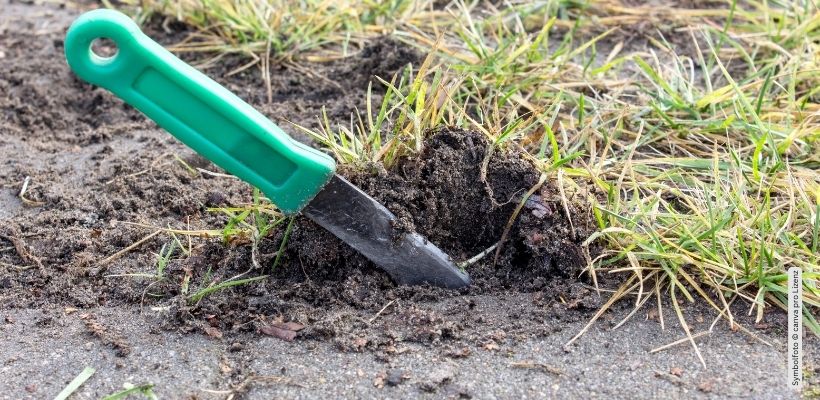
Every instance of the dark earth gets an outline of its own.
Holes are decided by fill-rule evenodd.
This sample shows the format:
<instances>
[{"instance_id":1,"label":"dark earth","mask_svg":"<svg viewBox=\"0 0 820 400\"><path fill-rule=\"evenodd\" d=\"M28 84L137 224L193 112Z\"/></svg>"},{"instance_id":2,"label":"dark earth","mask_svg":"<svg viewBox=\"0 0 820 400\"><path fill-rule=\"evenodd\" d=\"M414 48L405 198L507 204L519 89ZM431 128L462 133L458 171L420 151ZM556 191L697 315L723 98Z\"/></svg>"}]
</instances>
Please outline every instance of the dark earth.
<instances>
[{"instance_id":1,"label":"dark earth","mask_svg":"<svg viewBox=\"0 0 820 400\"><path fill-rule=\"evenodd\" d=\"M253 190L195 154L106 91L79 81L69 70L62 55L62 40L69 23L89 5L0 1L0 339L0 398L51 398L87 365L98 369L75 398L96 398L121 390L124 384L151 383L160 398L392 398L423 397L438 398L738 397L779 398L795 396L785 391L785 316L774 310L757 323L747 314L748 304L736 304L736 315L752 334L731 331L723 320L711 327L716 314L702 305L689 305L684 311L693 332L712 331L696 339L707 365L704 369L687 342L653 354L649 351L685 337L669 304L659 311L653 300L619 329L612 330L634 307L628 300L618 304L573 345L564 345L581 330L618 284L618 277L599 276L600 293L582 270L600 249L581 245L595 229L587 208L572 196L564 200L550 178L528 198L499 248L466 268L475 282L470 288L449 291L430 287L397 287L369 261L305 218L297 218L274 271L286 221L256 245L245 235L198 237L175 234L183 248L175 247L161 279L155 278L159 253L175 240L166 230L222 230L230 219L214 208L247 205L253 201ZM516 149L493 149L482 134L443 127L431 133L420 155L401 159L388 170L377 164L342 169L346 176L397 214L404 229L419 231L460 263L499 243L524 194L539 183L540 174ZM397 41L383 37L353 56L333 64L273 65L270 96L257 67L232 74L248 60L228 55L203 71L260 110L299 140L310 142L292 123L315 128L323 106L331 121L345 121L366 103L367 84L376 76L388 79L409 64L418 65L423 56ZM185 26L153 20L143 29L165 46L176 43L188 33ZM194 292L240 275L265 279L218 291L197 302L188 298ZM812 383L820 373L817 338L806 336L806 363ZM207 54L180 54L193 65L204 65Z\"/></svg>"}]
</instances>

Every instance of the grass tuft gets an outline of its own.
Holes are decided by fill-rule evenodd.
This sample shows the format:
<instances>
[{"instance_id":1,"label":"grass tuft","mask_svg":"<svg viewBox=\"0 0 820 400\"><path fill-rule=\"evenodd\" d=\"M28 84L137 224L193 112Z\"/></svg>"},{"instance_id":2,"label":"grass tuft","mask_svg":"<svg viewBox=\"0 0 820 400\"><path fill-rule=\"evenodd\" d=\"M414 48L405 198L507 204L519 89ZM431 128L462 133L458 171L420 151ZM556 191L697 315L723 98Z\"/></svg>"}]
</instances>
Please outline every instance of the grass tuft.
<instances>
[{"instance_id":1,"label":"grass tuft","mask_svg":"<svg viewBox=\"0 0 820 400\"><path fill-rule=\"evenodd\" d=\"M193 304L197 303L206 297L214 293L231 287L238 286L261 280L268 278L268 275L262 275L249 278L239 279L232 279L214 284L208 286L196 292L188 297L188 303Z\"/></svg>"},{"instance_id":2,"label":"grass tuft","mask_svg":"<svg viewBox=\"0 0 820 400\"><path fill-rule=\"evenodd\" d=\"M818 336L820 328L815 316L820 308L820 244L820 58L820 13L815 2L800 0L729 2L691 9L632 5L617 0L504 2L499 7L485 2L453 1L442 6L419 0L325 2L321 1L277 2L210 0L173 3L142 1L141 16L158 13L179 19L202 30L176 49L242 52L254 60L266 55L282 60L330 60L349 55L371 36L388 34L429 53L422 65L412 66L393 77L381 77L376 83L386 91L379 103L370 86L364 110L349 123L332 121L323 112L317 127L300 127L343 163L380 162L391 166L398 157L420 151L426 132L444 123L484 132L495 146L515 146L526 150L532 161L570 196L587 198L600 230L587 242L600 241L606 250L586 268L588 275L619 274L625 277L604 308L620 299L635 298L636 310L651 296L670 301L691 341L679 304L698 300L707 302L733 328L737 327L729 306L741 299L760 320L767 306L786 307L786 269L799 266L804 272L804 323Z\"/></svg>"}]
</instances>

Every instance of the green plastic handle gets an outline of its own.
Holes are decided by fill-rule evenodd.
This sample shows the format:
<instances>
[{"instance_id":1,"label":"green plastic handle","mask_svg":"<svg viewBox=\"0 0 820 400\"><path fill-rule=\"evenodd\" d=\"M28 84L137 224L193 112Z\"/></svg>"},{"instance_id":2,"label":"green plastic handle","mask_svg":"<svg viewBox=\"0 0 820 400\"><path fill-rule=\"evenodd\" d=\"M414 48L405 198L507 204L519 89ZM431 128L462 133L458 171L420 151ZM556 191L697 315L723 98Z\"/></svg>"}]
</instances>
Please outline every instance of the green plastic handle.
<instances>
[{"instance_id":1,"label":"green plastic handle","mask_svg":"<svg viewBox=\"0 0 820 400\"><path fill-rule=\"evenodd\" d=\"M314 149L295 141L268 119L228 90L184 62L145 35L131 19L117 11L101 9L84 13L69 28L65 42L65 55L70 68L83 80L107 89L142 112L170 133L200 154L231 173L261 189L283 213L292 214L302 209L330 179L335 169L335 163L332 158ZM116 44L118 51L114 56L105 58L97 55L91 49L92 41L105 37Z\"/></svg>"}]
</instances>

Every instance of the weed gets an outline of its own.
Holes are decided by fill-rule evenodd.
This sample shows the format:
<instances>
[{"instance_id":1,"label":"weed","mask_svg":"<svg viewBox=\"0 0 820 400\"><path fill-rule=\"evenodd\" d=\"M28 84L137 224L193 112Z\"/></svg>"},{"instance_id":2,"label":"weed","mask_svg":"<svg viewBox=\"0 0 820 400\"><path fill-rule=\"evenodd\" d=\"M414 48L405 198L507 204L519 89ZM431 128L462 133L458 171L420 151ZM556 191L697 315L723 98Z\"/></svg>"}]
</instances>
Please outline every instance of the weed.
<instances>
[{"instance_id":1,"label":"weed","mask_svg":"<svg viewBox=\"0 0 820 400\"><path fill-rule=\"evenodd\" d=\"M177 239L170 242L170 245L167 244L163 245L157 257L157 261L156 272L155 276L158 281L164 279L165 274L165 270L168 264L176 249L178 243Z\"/></svg>"},{"instance_id":2,"label":"weed","mask_svg":"<svg viewBox=\"0 0 820 400\"><path fill-rule=\"evenodd\" d=\"M275 260L271 268L272 273L279 264L282 256L283 256L285 248L291 234L295 217L291 217L289 222L286 228L284 233L283 238L278 249Z\"/></svg>"},{"instance_id":3,"label":"weed","mask_svg":"<svg viewBox=\"0 0 820 400\"><path fill-rule=\"evenodd\" d=\"M293 227L294 219L283 216L258 189L254 188L252 194L252 202L229 207L212 208L207 211L225 215L227 218L224 226L220 229L199 230L195 229L179 229L150 227L145 225L128 223L139 227L156 229L154 233L141 240L140 243L161 233L166 233L171 237L170 241L162 246L156 257L156 265L153 273L134 273L107 275L105 277L130 277L145 278L153 280L143 291L143 303L146 295L163 298L164 294L153 294L148 292L152 287L166 281L166 270L175 255L187 257L193 253L191 238L220 238L227 244L234 245L251 244L251 266L247 271L225 280L215 273L213 266L209 266L200 279L194 280L194 271L186 269L179 284L179 293L186 297L189 303L194 304L220 290L265 279L268 275L243 278L246 274L263 269L259 262L258 247L262 239L269 236L278 228L284 228L284 233L274 260L270 267L272 272L279 265L286 245ZM188 247L183 245L180 236L188 237ZM288 221L287 225L282 227L284 221ZM191 295L192 287L197 288ZM114 255L119 256L121 251Z\"/></svg>"},{"instance_id":4,"label":"weed","mask_svg":"<svg viewBox=\"0 0 820 400\"><path fill-rule=\"evenodd\" d=\"M254 277L241 279L232 279L211 285L200 290L188 297L188 302L193 304L198 302L207 296L224 289L266 279L269 275L263 275Z\"/></svg>"}]
</instances>

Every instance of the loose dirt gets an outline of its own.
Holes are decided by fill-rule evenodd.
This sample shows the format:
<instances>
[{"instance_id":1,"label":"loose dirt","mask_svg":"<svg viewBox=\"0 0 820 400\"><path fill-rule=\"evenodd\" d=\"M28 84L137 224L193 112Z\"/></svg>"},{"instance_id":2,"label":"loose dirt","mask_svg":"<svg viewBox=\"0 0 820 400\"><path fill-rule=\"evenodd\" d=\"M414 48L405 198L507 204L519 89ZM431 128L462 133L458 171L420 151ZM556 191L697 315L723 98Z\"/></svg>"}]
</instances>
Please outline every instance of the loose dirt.
<instances>
[{"instance_id":1,"label":"loose dirt","mask_svg":"<svg viewBox=\"0 0 820 400\"><path fill-rule=\"evenodd\" d=\"M251 203L252 189L244 183L211 172L221 172L104 90L82 83L69 72L62 56L62 39L69 22L86 7L0 2L0 305L0 334L7 345L0 347L0 393L11 398L52 396L86 364L102 368L84 390L88 398L110 393L127 380L151 380L165 397L225 397L226 389L266 397L402 397L423 395L485 398L634 393L628 385L611 386L636 377L648 380L646 396L686 393L719 373L718 367L752 369L700 394L769 393L762 387L747 388L749 377L769 376L739 359L719 363L680 383L669 377L666 355L652 356L627 344L636 338L656 347L678 339L641 311L624 335L592 329L591 338L563 348L608 295L596 292L581 271L598 249L580 246L593 230L588 210L571 195L563 197L550 178L525 202L499 249L466 268L475 284L456 292L428 287L397 287L367 260L307 219L298 218L276 271L271 271L283 234L281 230L261 240L256 253L247 241L177 236L188 252L174 252L160 281L155 277L158 253L174 239L159 229L222 229L228 217L209 208ZM402 228L420 232L460 262L498 244L525 193L538 184L540 175L516 149L492 148L481 134L443 127L432 133L420 156L402 159L389 171L376 164L342 172L399 216ZM255 106L299 140L307 141L290 122L313 127L324 106L331 120L343 120L365 104L367 85L375 75L388 79L411 63L417 66L422 56L392 39L380 39L353 57L336 63L273 67L269 91L257 68L231 74L247 60L228 56L203 71ZM241 274L245 277L270 275L267 279L214 293L194 305L186 300L190 293ZM185 37L185 27L153 21L145 29L165 45ZM757 331L777 347L746 343L760 362L770 363L781 354L777 332ZM610 384L595 383L595 370L616 372L634 359L642 363ZM701 330L714 318L703 309L686 312ZM609 328L629 311L627 304L604 316ZM701 367L682 350L680 365L690 370ZM188 62L206 63L202 54L181 54ZM742 345L746 339L724 329L719 333ZM353 385L328 376L328 368L338 371ZM580 379L587 386L565 391ZM601 276L601 288L614 284ZM729 350L712 347L718 356ZM254 257L263 269L252 269ZM376 102L382 95L374 84Z\"/></svg>"}]
</instances>

